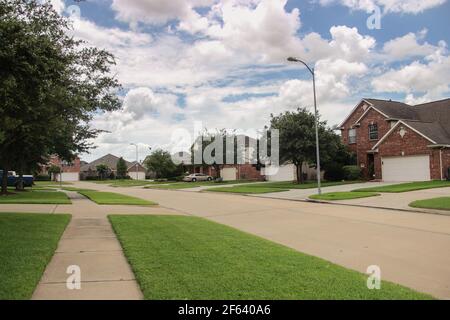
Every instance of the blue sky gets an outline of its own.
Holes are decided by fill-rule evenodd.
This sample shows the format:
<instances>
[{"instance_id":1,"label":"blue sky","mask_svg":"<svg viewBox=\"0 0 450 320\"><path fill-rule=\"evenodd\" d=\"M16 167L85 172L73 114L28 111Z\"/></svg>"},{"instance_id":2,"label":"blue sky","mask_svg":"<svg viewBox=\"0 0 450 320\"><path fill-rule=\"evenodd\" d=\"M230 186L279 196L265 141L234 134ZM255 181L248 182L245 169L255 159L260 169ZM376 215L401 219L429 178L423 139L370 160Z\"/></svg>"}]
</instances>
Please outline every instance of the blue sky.
<instances>
[{"instance_id":1,"label":"blue sky","mask_svg":"<svg viewBox=\"0 0 450 320\"><path fill-rule=\"evenodd\" d=\"M107 49L117 57L117 65L114 71L124 88L121 94L124 104L123 110L97 116L92 126L111 131L100 136L95 142L98 147L83 158L89 161L108 152L133 159L134 149L128 145L133 142L140 145L142 159L148 151L148 146L165 148L174 151L188 148L197 122L208 129L221 128L237 129L242 131L259 129L270 122L270 114L312 105L312 92L310 76L302 66L286 63L286 57L292 55L300 57L316 68L319 110L330 125L338 124L362 97L372 97L400 100L412 104L449 97L450 71L450 59L448 51L450 23L450 2L445 0L314 0L307 1L283 0L92 0L82 2L51 0L62 14L71 15L74 21L74 36L85 40L90 44ZM375 8L381 12L381 29L369 29L365 23ZM73 5L79 6L79 14L73 15Z\"/></svg>"}]
</instances>

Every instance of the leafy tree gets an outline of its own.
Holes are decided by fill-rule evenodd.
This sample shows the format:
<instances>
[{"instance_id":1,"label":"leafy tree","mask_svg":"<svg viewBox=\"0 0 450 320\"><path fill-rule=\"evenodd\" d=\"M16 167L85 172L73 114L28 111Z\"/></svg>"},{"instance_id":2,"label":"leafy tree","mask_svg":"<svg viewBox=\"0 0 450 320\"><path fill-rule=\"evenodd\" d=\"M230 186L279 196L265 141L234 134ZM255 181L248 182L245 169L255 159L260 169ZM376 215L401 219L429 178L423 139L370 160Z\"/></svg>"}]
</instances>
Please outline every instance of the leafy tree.
<instances>
[{"instance_id":1,"label":"leafy tree","mask_svg":"<svg viewBox=\"0 0 450 320\"><path fill-rule=\"evenodd\" d=\"M48 174L52 176L53 180L56 181L56 176L61 173L61 169L60 167L55 165L51 165L48 170Z\"/></svg>"},{"instance_id":2,"label":"leafy tree","mask_svg":"<svg viewBox=\"0 0 450 320\"><path fill-rule=\"evenodd\" d=\"M181 171L182 166L177 166L172 160L170 153L161 149L157 149L150 155L145 159L144 164L147 169L154 172L157 178L169 178L174 177L182 173Z\"/></svg>"},{"instance_id":3,"label":"leafy tree","mask_svg":"<svg viewBox=\"0 0 450 320\"><path fill-rule=\"evenodd\" d=\"M117 162L116 169L117 167L117 178L120 179L125 179L127 176L127 166L125 161L121 156Z\"/></svg>"},{"instance_id":4,"label":"leafy tree","mask_svg":"<svg viewBox=\"0 0 450 320\"><path fill-rule=\"evenodd\" d=\"M303 183L303 172L302 167L303 163L307 163L312 166L316 166L316 149L315 126L315 119L314 114L303 108L299 108L296 112L289 111L277 116L271 115L271 129L279 129L280 161L281 163L289 161L293 163L296 167L297 175L297 183ZM319 121L319 137L321 164L323 169L327 170L328 167L332 167L338 165L342 166L348 163L350 155L346 147L342 144L339 136L331 128L327 127L326 121Z\"/></svg>"},{"instance_id":5,"label":"leafy tree","mask_svg":"<svg viewBox=\"0 0 450 320\"><path fill-rule=\"evenodd\" d=\"M102 180L106 178L109 174L110 169L107 165L103 164L100 164L96 166L96 170L99 176L100 180Z\"/></svg>"},{"instance_id":6,"label":"leafy tree","mask_svg":"<svg viewBox=\"0 0 450 320\"><path fill-rule=\"evenodd\" d=\"M0 166L5 172L9 169L16 169L20 173L24 171L32 171L40 163L46 163L49 155L56 154L63 160L71 161L75 154L87 151L92 145L89 141L101 132L90 127L89 123L96 112L116 110L121 106L116 91L120 86L115 78L111 76L110 68L115 63L111 53L91 47L69 35L70 21L56 12L50 3L37 0L0 0ZM2 193L7 194L7 179L2 180Z\"/></svg>"}]
</instances>

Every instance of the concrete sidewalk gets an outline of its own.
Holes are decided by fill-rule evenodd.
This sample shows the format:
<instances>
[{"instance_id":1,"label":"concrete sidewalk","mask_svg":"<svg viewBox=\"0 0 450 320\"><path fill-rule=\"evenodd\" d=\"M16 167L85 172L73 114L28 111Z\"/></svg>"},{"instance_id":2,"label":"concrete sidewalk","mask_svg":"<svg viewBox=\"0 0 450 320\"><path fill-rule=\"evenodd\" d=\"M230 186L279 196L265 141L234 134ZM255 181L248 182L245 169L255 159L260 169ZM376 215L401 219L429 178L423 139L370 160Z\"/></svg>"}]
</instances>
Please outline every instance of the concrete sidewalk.
<instances>
[{"instance_id":1,"label":"concrete sidewalk","mask_svg":"<svg viewBox=\"0 0 450 320\"><path fill-rule=\"evenodd\" d=\"M175 214L176 212L159 208L154 208L130 206L100 206L75 192L67 192L73 203L72 205L58 206L50 209L54 212L72 213L72 219L62 236L56 251L33 295L32 300L75 300L79 299L86 300L137 300L143 297L130 266L125 258L120 244L106 216L111 213L134 214ZM68 267L73 265L79 266L81 270L81 290L69 290L66 286L66 280L70 275L66 273ZM21 210L29 212L28 206L23 205ZM49 207L41 207L41 212ZM17 209L12 208L13 212L17 212Z\"/></svg>"}]
</instances>

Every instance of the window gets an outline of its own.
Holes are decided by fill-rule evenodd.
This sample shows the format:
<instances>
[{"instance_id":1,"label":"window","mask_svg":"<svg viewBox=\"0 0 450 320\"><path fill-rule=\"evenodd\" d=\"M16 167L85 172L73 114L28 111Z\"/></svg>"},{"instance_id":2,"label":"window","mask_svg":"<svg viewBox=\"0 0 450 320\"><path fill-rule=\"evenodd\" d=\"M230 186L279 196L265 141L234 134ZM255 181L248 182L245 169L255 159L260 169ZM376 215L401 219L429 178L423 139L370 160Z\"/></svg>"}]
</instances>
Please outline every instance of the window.
<instances>
[{"instance_id":1,"label":"window","mask_svg":"<svg viewBox=\"0 0 450 320\"><path fill-rule=\"evenodd\" d=\"M356 129L349 129L348 134L348 140L349 144L355 144L356 142Z\"/></svg>"},{"instance_id":2,"label":"window","mask_svg":"<svg viewBox=\"0 0 450 320\"><path fill-rule=\"evenodd\" d=\"M369 139L372 140L378 140L378 128L377 124L370 124L369 127Z\"/></svg>"}]
</instances>

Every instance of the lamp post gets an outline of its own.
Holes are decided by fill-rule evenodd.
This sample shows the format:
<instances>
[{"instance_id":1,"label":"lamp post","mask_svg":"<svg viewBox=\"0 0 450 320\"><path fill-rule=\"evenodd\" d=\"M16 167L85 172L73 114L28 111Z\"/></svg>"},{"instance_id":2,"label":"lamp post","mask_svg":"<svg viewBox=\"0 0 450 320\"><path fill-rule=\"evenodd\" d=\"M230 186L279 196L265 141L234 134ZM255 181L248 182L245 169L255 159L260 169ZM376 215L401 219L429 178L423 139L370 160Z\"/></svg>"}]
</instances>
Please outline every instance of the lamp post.
<instances>
[{"instance_id":1,"label":"lamp post","mask_svg":"<svg viewBox=\"0 0 450 320\"><path fill-rule=\"evenodd\" d=\"M129 144L132 145L136 147L136 162L135 167L136 171L136 175L135 179L138 180L138 165L139 163L138 158L139 160L138 153L138 145L134 143Z\"/></svg>"},{"instance_id":2,"label":"lamp post","mask_svg":"<svg viewBox=\"0 0 450 320\"><path fill-rule=\"evenodd\" d=\"M315 119L315 124L316 146L316 151L317 173L318 192L319 196L322 193L321 188L321 174L320 157L319 134L319 127L318 129L319 121L317 107L316 91L315 80L315 72L314 68L310 68L305 62L299 59L292 57L290 57L286 59L290 62L298 62L303 64L309 71L312 75L313 85L314 103Z\"/></svg>"}]
</instances>

